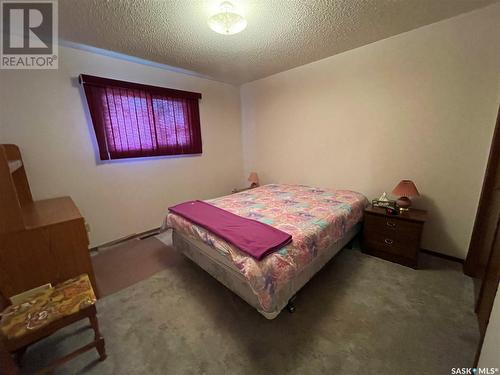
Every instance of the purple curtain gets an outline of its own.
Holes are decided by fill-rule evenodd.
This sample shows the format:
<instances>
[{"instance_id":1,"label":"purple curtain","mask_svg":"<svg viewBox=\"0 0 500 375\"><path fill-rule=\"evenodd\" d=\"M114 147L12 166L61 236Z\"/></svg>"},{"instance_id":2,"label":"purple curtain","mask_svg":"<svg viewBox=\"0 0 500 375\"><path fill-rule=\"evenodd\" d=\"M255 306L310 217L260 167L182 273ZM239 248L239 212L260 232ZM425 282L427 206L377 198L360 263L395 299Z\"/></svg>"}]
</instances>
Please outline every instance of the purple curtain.
<instances>
[{"instance_id":1,"label":"purple curtain","mask_svg":"<svg viewBox=\"0 0 500 375\"><path fill-rule=\"evenodd\" d=\"M199 110L199 101L201 94L102 78L85 75L81 75L79 81L83 84L99 148L101 160L165 155L198 154L202 153L202 147Z\"/></svg>"}]
</instances>

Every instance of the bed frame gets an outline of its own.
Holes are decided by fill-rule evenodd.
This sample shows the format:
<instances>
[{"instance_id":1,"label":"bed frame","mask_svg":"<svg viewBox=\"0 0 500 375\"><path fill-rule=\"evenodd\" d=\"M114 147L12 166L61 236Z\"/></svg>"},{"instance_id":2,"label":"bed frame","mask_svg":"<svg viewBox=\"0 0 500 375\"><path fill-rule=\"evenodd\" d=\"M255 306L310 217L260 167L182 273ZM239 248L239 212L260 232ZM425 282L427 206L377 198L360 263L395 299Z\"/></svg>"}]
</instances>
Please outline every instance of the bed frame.
<instances>
[{"instance_id":1,"label":"bed frame","mask_svg":"<svg viewBox=\"0 0 500 375\"><path fill-rule=\"evenodd\" d=\"M284 287L283 287L275 294L270 308L263 311L257 298L246 279L236 267L231 260L211 247L200 241L188 237L173 229L172 238L173 244L175 248L186 256L253 307L267 319L274 319L281 311L286 306L291 313L295 310L293 300L296 293L331 259L343 248L350 243L357 234L361 227L361 223L358 223L345 234L342 238L325 250L320 252L316 258L304 268Z\"/></svg>"}]
</instances>

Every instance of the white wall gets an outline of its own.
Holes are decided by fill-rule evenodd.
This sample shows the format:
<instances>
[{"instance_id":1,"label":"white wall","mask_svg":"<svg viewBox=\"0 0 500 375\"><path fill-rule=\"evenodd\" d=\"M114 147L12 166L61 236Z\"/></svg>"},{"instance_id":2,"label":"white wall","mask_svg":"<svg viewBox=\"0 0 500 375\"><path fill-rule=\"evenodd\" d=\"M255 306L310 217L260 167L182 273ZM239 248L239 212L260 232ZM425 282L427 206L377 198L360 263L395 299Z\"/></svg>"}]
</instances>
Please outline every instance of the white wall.
<instances>
[{"instance_id":1,"label":"white wall","mask_svg":"<svg viewBox=\"0 0 500 375\"><path fill-rule=\"evenodd\" d=\"M357 190L372 198L378 197L383 191L389 192L402 179L414 180L423 197L415 201L415 206L428 209L431 215L424 231L423 247L461 258L466 256L500 98L500 3L486 8L421 28L322 60L243 85L242 90L242 119L245 172L256 170L263 182L300 183Z\"/></svg>"},{"instance_id":2,"label":"white wall","mask_svg":"<svg viewBox=\"0 0 500 375\"><path fill-rule=\"evenodd\" d=\"M127 235L160 226L168 206L183 200L214 197L228 193L242 181L242 168L239 88L226 84L71 48L60 47L59 70L49 71L0 71L1 143L15 143L21 148L34 198L39 199L68 195L72 197L91 226L91 241L92 247ZM96 163L95 139L77 77L83 73L203 93L200 105L203 147L203 156L151 158L104 163Z\"/></svg>"},{"instance_id":3,"label":"white wall","mask_svg":"<svg viewBox=\"0 0 500 375\"><path fill-rule=\"evenodd\" d=\"M497 292L493 308L490 317L482 348L478 368L500 368L500 287Z\"/></svg>"}]
</instances>

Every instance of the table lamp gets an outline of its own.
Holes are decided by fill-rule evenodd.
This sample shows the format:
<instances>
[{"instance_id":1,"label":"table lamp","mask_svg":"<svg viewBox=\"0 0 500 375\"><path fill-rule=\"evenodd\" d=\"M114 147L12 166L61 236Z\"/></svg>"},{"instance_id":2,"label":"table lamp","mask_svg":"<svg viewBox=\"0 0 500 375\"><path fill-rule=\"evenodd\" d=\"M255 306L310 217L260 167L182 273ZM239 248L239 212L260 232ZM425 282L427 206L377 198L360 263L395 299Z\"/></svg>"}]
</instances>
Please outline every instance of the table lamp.
<instances>
[{"instance_id":1,"label":"table lamp","mask_svg":"<svg viewBox=\"0 0 500 375\"><path fill-rule=\"evenodd\" d=\"M259 186L259 180L258 176L256 172L251 172L248 178L248 181L251 182L250 188L254 188Z\"/></svg>"},{"instance_id":2,"label":"table lamp","mask_svg":"<svg viewBox=\"0 0 500 375\"><path fill-rule=\"evenodd\" d=\"M397 204L401 211L407 211L411 206L411 201L409 197L421 196L420 195L414 183L410 180L403 180L393 189L392 194L399 197L397 200Z\"/></svg>"}]
</instances>

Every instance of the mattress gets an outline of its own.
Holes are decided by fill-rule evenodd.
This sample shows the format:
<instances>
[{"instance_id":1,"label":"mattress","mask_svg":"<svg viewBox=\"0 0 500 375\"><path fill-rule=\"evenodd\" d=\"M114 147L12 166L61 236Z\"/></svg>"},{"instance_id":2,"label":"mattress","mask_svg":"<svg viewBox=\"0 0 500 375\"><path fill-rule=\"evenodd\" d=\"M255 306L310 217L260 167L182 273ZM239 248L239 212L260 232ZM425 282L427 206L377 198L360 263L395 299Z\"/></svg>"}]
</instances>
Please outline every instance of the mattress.
<instances>
[{"instance_id":1,"label":"mattress","mask_svg":"<svg viewBox=\"0 0 500 375\"><path fill-rule=\"evenodd\" d=\"M359 222L347 232L341 239L319 254L313 261L303 268L280 289L273 294L270 303L265 309L260 303L256 295L245 278L232 262L226 257L215 251L210 247L202 242L186 236L174 230L172 237L174 247L199 266L221 283L240 297L267 319L274 319L288 303L291 298L330 260L351 241L360 229L361 225Z\"/></svg>"},{"instance_id":2,"label":"mattress","mask_svg":"<svg viewBox=\"0 0 500 375\"><path fill-rule=\"evenodd\" d=\"M275 312L277 296L288 285L309 265L319 257L327 256L322 254L344 238L361 221L364 207L368 204L366 197L359 193L347 190L320 189L301 185L284 185L273 184L206 201L209 203L238 215L265 223L292 235L292 243L258 261L208 231L177 215L171 213L166 216L165 226L172 228L185 239L195 241L191 244L199 249L202 242L215 256L225 258L225 263L238 272L257 299L259 312Z\"/></svg>"}]
</instances>

